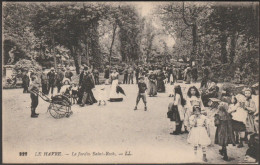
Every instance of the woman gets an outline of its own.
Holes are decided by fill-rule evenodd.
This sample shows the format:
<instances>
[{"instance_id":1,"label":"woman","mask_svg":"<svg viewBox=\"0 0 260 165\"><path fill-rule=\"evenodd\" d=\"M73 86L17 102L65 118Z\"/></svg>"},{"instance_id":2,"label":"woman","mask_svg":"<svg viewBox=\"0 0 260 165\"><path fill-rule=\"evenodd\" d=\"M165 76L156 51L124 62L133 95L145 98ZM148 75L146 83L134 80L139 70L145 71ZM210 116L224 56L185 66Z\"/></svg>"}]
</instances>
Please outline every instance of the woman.
<instances>
[{"instance_id":1,"label":"woman","mask_svg":"<svg viewBox=\"0 0 260 165\"><path fill-rule=\"evenodd\" d=\"M246 132L248 136L249 136L257 131L256 130L256 129L254 121L254 114L256 111L256 107L255 103L252 98L252 90L249 88L245 88L243 91L244 95L246 98L246 99L245 103L244 108L247 112L248 116L247 114L246 125Z\"/></svg>"},{"instance_id":2,"label":"woman","mask_svg":"<svg viewBox=\"0 0 260 165\"><path fill-rule=\"evenodd\" d=\"M119 74L116 70L117 69L113 69L113 71L111 75L110 74L111 83L112 83L110 91L109 98L111 102L118 101L122 101L123 99L123 98L122 94L118 93L117 92L117 88L118 84Z\"/></svg>"},{"instance_id":3,"label":"woman","mask_svg":"<svg viewBox=\"0 0 260 165\"><path fill-rule=\"evenodd\" d=\"M166 78L163 71L162 72L162 68L161 67L158 73L157 80L157 86L158 92L163 92L161 93L165 92L165 88L164 79Z\"/></svg>"},{"instance_id":4,"label":"woman","mask_svg":"<svg viewBox=\"0 0 260 165\"><path fill-rule=\"evenodd\" d=\"M150 71L150 73L148 77L148 82L149 80L148 85L148 93L149 97L153 96L153 97L157 95L157 91L156 80L156 76L153 71Z\"/></svg>"},{"instance_id":5,"label":"woman","mask_svg":"<svg viewBox=\"0 0 260 165\"><path fill-rule=\"evenodd\" d=\"M186 101L184 99L182 93L181 88L179 85L174 88L174 99L172 109L173 107L173 120L171 121L175 121L176 129L173 133L170 134L174 135L178 135L181 134L181 130L184 119L184 106Z\"/></svg>"},{"instance_id":6,"label":"woman","mask_svg":"<svg viewBox=\"0 0 260 165\"><path fill-rule=\"evenodd\" d=\"M237 95L238 99L234 96L232 96L231 103L229 106L228 113L230 113L232 116L232 125L234 132L235 130L236 136L236 144L239 141L238 149L239 148L243 147L243 138L245 137L246 125L245 127L247 116L247 111L244 110L242 106L241 108L241 100L239 99L239 95L238 97ZM240 142L238 139L238 137L240 137Z\"/></svg>"},{"instance_id":7,"label":"woman","mask_svg":"<svg viewBox=\"0 0 260 165\"><path fill-rule=\"evenodd\" d=\"M195 86L193 86L189 88L187 94L186 105L186 109L184 123L185 129L185 133L189 133L188 132L190 129L189 119L192 114L193 110L193 107L196 106L200 107L203 112L204 108L202 101L200 97L200 94L198 90Z\"/></svg>"}]
</instances>

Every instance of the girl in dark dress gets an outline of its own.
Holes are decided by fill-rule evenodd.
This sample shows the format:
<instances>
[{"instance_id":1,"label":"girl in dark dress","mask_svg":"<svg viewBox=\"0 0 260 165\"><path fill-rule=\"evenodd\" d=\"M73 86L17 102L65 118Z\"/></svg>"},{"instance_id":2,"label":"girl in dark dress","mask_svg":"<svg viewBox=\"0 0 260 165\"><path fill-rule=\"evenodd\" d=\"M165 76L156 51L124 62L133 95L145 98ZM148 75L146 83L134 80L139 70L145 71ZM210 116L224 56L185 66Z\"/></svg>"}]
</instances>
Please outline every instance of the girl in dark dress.
<instances>
[{"instance_id":1,"label":"girl in dark dress","mask_svg":"<svg viewBox=\"0 0 260 165\"><path fill-rule=\"evenodd\" d=\"M233 130L232 125L232 120L231 115L227 112L228 106L222 105L221 105L218 107L218 111L214 117L215 117L215 124L217 128L215 138L215 144L222 146L222 149L220 150L219 151L222 156L225 156L222 158L226 161L228 161L227 150L226 146L228 146L228 144L233 144L234 147L235 145L235 139Z\"/></svg>"}]
</instances>

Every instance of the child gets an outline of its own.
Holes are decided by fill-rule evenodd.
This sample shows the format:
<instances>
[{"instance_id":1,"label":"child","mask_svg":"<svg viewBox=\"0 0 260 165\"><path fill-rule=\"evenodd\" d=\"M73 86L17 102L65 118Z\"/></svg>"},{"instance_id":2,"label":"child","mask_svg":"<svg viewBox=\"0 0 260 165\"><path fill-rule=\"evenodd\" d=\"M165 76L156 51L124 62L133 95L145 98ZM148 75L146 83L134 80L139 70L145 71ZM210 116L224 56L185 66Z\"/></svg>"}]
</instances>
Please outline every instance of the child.
<instances>
[{"instance_id":1,"label":"child","mask_svg":"<svg viewBox=\"0 0 260 165\"><path fill-rule=\"evenodd\" d=\"M215 139L216 127L214 121L214 117L215 115L218 111L218 107L221 100L216 99L214 98L210 98L208 105L209 105L209 108L206 108L207 118L207 128L208 134L211 140L211 145L209 146L213 146L214 144Z\"/></svg>"},{"instance_id":2,"label":"child","mask_svg":"<svg viewBox=\"0 0 260 165\"><path fill-rule=\"evenodd\" d=\"M233 130L232 126L232 122L230 114L228 114L227 110L228 108L223 105L219 105L217 114L213 117L215 117L215 124L217 127L215 139L215 144L217 144L221 146L222 148L219 152L223 157L224 155L223 159L226 161L228 161L227 150L226 146L228 146L228 144L233 144L234 147L235 145L235 139Z\"/></svg>"},{"instance_id":3,"label":"child","mask_svg":"<svg viewBox=\"0 0 260 165\"><path fill-rule=\"evenodd\" d=\"M197 106L194 106L193 109L194 115L193 115L189 118L190 122L191 130L188 136L188 137L187 141L194 146L194 150L195 156L197 153L197 147L200 145L202 147L203 155L203 161L207 162L206 153L206 146L210 145L211 142L209 137L207 133L206 124L206 115L205 117L202 113L201 115L201 108Z\"/></svg>"},{"instance_id":4,"label":"child","mask_svg":"<svg viewBox=\"0 0 260 165\"><path fill-rule=\"evenodd\" d=\"M100 106L102 101L103 101L104 105L106 105L106 101L104 100L106 100L106 96L107 94L105 89L105 85L101 85L101 86L97 88L98 96L98 106Z\"/></svg>"},{"instance_id":5,"label":"child","mask_svg":"<svg viewBox=\"0 0 260 165\"><path fill-rule=\"evenodd\" d=\"M238 148L244 147L243 146L243 141L245 136L246 126L245 127L247 115L247 111L244 110L242 106L241 108L241 102L234 96L232 96L231 103L233 103L229 105L228 114L229 112L232 116L232 126L234 131L236 135L236 143L240 142L239 143ZM238 140L238 136L239 138L240 140Z\"/></svg>"},{"instance_id":6,"label":"child","mask_svg":"<svg viewBox=\"0 0 260 165\"><path fill-rule=\"evenodd\" d=\"M200 97L200 94L198 90L195 86L191 86L193 87L190 87L187 93L187 97L186 110L184 119L185 133L189 133L188 132L190 129L189 123L189 119L192 114L193 108L193 106L197 106L201 107L202 110L204 110L204 107L202 101Z\"/></svg>"},{"instance_id":7,"label":"child","mask_svg":"<svg viewBox=\"0 0 260 165\"><path fill-rule=\"evenodd\" d=\"M145 111L147 111L147 107L146 105L147 101L146 100L146 96L145 91L147 90L147 86L144 82L144 77L140 77L139 79L138 86L139 89L138 94L136 101L136 105L134 109L135 110L137 110L137 106L141 98L142 98L143 101L145 106Z\"/></svg>"},{"instance_id":8,"label":"child","mask_svg":"<svg viewBox=\"0 0 260 165\"><path fill-rule=\"evenodd\" d=\"M38 105L38 94L37 94L39 90L39 85L40 85L35 74L36 73L31 73L31 83L29 87L29 91L32 93L30 94L31 100L31 118L37 118L39 114L35 112L36 109Z\"/></svg>"}]
</instances>

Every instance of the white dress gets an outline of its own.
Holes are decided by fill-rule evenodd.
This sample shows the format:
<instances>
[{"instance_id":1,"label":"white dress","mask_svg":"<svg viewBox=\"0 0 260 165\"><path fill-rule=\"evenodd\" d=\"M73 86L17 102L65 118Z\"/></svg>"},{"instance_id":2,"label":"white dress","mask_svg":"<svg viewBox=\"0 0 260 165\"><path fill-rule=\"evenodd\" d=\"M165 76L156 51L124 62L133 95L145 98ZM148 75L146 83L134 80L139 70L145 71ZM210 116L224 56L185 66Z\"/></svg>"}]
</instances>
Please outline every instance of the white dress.
<instances>
[{"instance_id":1,"label":"white dress","mask_svg":"<svg viewBox=\"0 0 260 165\"><path fill-rule=\"evenodd\" d=\"M116 90L116 88L118 84L118 78L119 74L117 71L116 73L112 73L111 75L111 79L112 83L110 90L109 99L116 99L123 98L122 94L121 93L117 93Z\"/></svg>"},{"instance_id":2,"label":"white dress","mask_svg":"<svg viewBox=\"0 0 260 165\"><path fill-rule=\"evenodd\" d=\"M174 105L177 105L179 114L180 116L180 120L183 121L184 120L184 116L185 110L181 103L181 98L179 94L176 94L174 101Z\"/></svg>"},{"instance_id":3,"label":"white dress","mask_svg":"<svg viewBox=\"0 0 260 165\"><path fill-rule=\"evenodd\" d=\"M202 146L207 146L211 144L211 141L207 133L206 126L205 128L206 122L206 116L205 116L201 114L199 117L197 117L194 115L193 114L190 118L190 123L192 126L190 133L189 133L187 141L191 144L195 146L201 145ZM196 127L194 126L197 125Z\"/></svg>"}]
</instances>

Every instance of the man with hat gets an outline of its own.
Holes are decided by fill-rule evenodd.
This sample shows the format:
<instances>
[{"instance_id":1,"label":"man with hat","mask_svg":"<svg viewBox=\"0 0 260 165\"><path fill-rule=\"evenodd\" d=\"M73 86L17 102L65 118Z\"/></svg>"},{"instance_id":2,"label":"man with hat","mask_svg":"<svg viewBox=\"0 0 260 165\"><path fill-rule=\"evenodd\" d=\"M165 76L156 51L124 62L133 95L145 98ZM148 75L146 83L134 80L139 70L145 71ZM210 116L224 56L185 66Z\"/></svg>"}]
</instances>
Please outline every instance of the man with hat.
<instances>
[{"instance_id":1,"label":"man with hat","mask_svg":"<svg viewBox=\"0 0 260 165\"><path fill-rule=\"evenodd\" d=\"M55 82L56 76L54 68L52 67L50 72L48 72L47 77L49 81L48 91L48 95L50 90L51 88L51 93L53 96L53 90L55 86Z\"/></svg>"},{"instance_id":2,"label":"man with hat","mask_svg":"<svg viewBox=\"0 0 260 165\"><path fill-rule=\"evenodd\" d=\"M141 98L143 100L145 107L145 109L143 110L147 111L147 107L146 105L147 101L146 100L146 96L145 91L147 90L147 86L144 82L144 77L140 77L139 79L138 86L139 89L136 101L136 105L134 109L135 110L137 110L137 106Z\"/></svg>"},{"instance_id":3,"label":"man with hat","mask_svg":"<svg viewBox=\"0 0 260 165\"><path fill-rule=\"evenodd\" d=\"M110 76L109 65L107 65L105 71L104 79L105 78L106 79L105 82L106 85L109 85L109 78Z\"/></svg>"},{"instance_id":4,"label":"man with hat","mask_svg":"<svg viewBox=\"0 0 260 165\"><path fill-rule=\"evenodd\" d=\"M28 90L29 85L30 83L30 79L28 75L28 70L26 67L23 72L22 83L23 89L24 87L23 93L29 93Z\"/></svg>"},{"instance_id":5,"label":"man with hat","mask_svg":"<svg viewBox=\"0 0 260 165\"><path fill-rule=\"evenodd\" d=\"M31 118L37 118L39 114L35 112L38 105L38 96L37 92L39 91L39 83L38 81L35 73L31 73L31 81L32 81L30 85L29 90L31 93L30 98L31 96Z\"/></svg>"},{"instance_id":6,"label":"man with hat","mask_svg":"<svg viewBox=\"0 0 260 165\"><path fill-rule=\"evenodd\" d=\"M63 84L64 74L62 70L62 68L60 65L57 69L59 70L57 70L56 79L56 84L58 89L58 93L60 93L60 90Z\"/></svg>"},{"instance_id":7,"label":"man with hat","mask_svg":"<svg viewBox=\"0 0 260 165\"><path fill-rule=\"evenodd\" d=\"M65 74L65 78L68 78L71 82L72 80L72 78L73 74L70 70L69 66L67 66Z\"/></svg>"},{"instance_id":8,"label":"man with hat","mask_svg":"<svg viewBox=\"0 0 260 165\"><path fill-rule=\"evenodd\" d=\"M79 90L78 95L79 99L78 100L78 104L81 104L82 102L82 98L84 93L83 89L84 90L83 84L83 80L84 76L88 70L88 67L85 65L83 65L83 69L81 73L80 72L79 85Z\"/></svg>"},{"instance_id":9,"label":"man with hat","mask_svg":"<svg viewBox=\"0 0 260 165\"><path fill-rule=\"evenodd\" d=\"M40 78L41 78L42 92L46 95L48 95L48 77L46 73L45 72L45 66L44 68L43 66L42 71Z\"/></svg>"}]
</instances>

